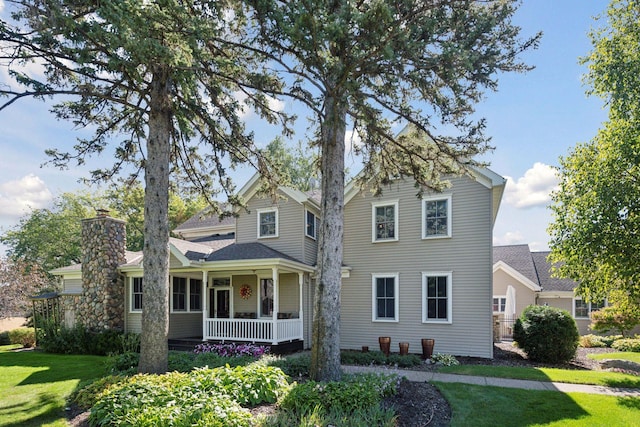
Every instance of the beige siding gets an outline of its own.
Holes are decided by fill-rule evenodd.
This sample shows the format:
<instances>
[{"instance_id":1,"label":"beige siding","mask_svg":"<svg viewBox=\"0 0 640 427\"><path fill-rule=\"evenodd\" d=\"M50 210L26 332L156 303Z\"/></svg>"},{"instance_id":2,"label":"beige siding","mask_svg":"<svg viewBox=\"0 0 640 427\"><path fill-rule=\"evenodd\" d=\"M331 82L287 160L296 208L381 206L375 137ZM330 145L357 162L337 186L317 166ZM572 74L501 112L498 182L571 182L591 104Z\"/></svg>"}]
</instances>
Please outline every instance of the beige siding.
<instances>
[{"instance_id":1,"label":"beige siding","mask_svg":"<svg viewBox=\"0 0 640 427\"><path fill-rule=\"evenodd\" d=\"M304 243L304 258L302 261L310 265L316 265L317 261L317 240L306 236L306 211L307 210L303 209L303 228L302 232L304 237L303 245ZM314 208L307 206L306 209L315 214L317 218L320 218L320 213ZM317 220L316 225L316 234L320 233L319 232L319 223Z\"/></svg>"},{"instance_id":2,"label":"beige siding","mask_svg":"<svg viewBox=\"0 0 640 427\"><path fill-rule=\"evenodd\" d=\"M141 333L142 329L142 316L141 312L130 312L131 302L131 277L125 277L125 308L124 306L125 313L125 332Z\"/></svg>"},{"instance_id":3,"label":"beige siding","mask_svg":"<svg viewBox=\"0 0 640 427\"><path fill-rule=\"evenodd\" d=\"M515 289L516 303L516 314L518 317L527 306L536 304L536 293L529 287L523 284L504 271L498 270L493 276L493 295L505 297L506 295L508 286L510 285Z\"/></svg>"},{"instance_id":4,"label":"beige siding","mask_svg":"<svg viewBox=\"0 0 640 427\"><path fill-rule=\"evenodd\" d=\"M302 261L304 257L304 206L291 199L278 199L274 204L271 198L263 198L259 196L255 196L247 202L248 212L242 212L236 222L237 232L236 239L237 243L258 242L277 250ZM277 207L278 211L278 237L272 238L258 238L257 223L258 214L257 209Z\"/></svg>"},{"instance_id":5,"label":"beige siding","mask_svg":"<svg viewBox=\"0 0 640 427\"><path fill-rule=\"evenodd\" d=\"M65 278L63 284L64 293L73 294L81 294L82 292L82 278L72 278L74 279Z\"/></svg>"},{"instance_id":6,"label":"beige siding","mask_svg":"<svg viewBox=\"0 0 640 427\"><path fill-rule=\"evenodd\" d=\"M377 349L379 336L391 336L393 350L398 352L398 341L410 342L410 352L421 353L420 338L435 338L435 352L484 357L492 357L492 240L491 231L492 203L491 190L466 178L453 179L453 186L442 194L452 194L452 238L422 240L422 201L416 198L413 182L400 182L387 189L381 199L373 198L365 190L353 198L345 207L345 243L344 264L352 268L350 278L343 279L341 322L341 346L346 349L358 349L365 345ZM422 272L446 272L452 272L452 324L422 323ZM372 277L374 273L399 273L399 322L372 322ZM398 200L399 220L399 241L385 243L372 243L372 202Z\"/></svg>"},{"instance_id":7,"label":"beige siding","mask_svg":"<svg viewBox=\"0 0 640 427\"><path fill-rule=\"evenodd\" d=\"M279 313L293 313L298 314L299 310L300 301L299 297L300 293L299 291L298 274L280 274L279 295Z\"/></svg>"},{"instance_id":8,"label":"beige siding","mask_svg":"<svg viewBox=\"0 0 640 427\"><path fill-rule=\"evenodd\" d=\"M258 298L259 294L257 284L257 277L254 275L232 275L233 295L232 297L234 313L258 313ZM253 295L246 300L240 297L240 288L245 284L250 286Z\"/></svg>"}]
</instances>

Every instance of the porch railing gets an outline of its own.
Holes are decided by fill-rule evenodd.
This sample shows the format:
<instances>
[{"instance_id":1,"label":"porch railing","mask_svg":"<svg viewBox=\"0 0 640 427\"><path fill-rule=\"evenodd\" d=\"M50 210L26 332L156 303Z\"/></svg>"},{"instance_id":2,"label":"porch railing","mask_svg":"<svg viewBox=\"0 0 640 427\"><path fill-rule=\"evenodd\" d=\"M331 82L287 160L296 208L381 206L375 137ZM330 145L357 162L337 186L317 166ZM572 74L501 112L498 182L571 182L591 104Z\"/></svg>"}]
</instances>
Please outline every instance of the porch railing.
<instances>
[{"instance_id":1,"label":"porch railing","mask_svg":"<svg viewBox=\"0 0 640 427\"><path fill-rule=\"evenodd\" d=\"M214 319L210 318L205 320L203 339L208 340L226 340L256 342L269 342L276 344L280 342L298 339L303 339L302 332L302 319L280 319L276 320L268 319Z\"/></svg>"}]
</instances>

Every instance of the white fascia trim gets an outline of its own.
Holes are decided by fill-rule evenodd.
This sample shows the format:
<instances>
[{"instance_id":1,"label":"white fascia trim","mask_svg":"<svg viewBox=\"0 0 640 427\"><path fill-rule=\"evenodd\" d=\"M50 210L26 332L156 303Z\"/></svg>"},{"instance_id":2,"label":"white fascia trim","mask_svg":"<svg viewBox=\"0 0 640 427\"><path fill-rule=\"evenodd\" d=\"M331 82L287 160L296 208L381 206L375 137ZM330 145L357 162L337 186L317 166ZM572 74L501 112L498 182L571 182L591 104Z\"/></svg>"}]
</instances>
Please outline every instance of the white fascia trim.
<instances>
[{"instance_id":1,"label":"white fascia trim","mask_svg":"<svg viewBox=\"0 0 640 427\"><path fill-rule=\"evenodd\" d=\"M564 298L573 299L575 294L571 291L541 291L537 293L538 298L550 298L548 299L557 298Z\"/></svg>"},{"instance_id":2,"label":"white fascia trim","mask_svg":"<svg viewBox=\"0 0 640 427\"><path fill-rule=\"evenodd\" d=\"M270 259L256 259L242 260L214 261L201 263L196 261L192 262L190 266L199 270L217 271L226 270L255 270L263 268L270 268L276 266L296 271L301 271L311 273L315 273L316 267L280 258L272 258Z\"/></svg>"},{"instance_id":3,"label":"white fascia trim","mask_svg":"<svg viewBox=\"0 0 640 427\"><path fill-rule=\"evenodd\" d=\"M183 254L171 243L169 243L170 254L175 256L182 265L184 267L191 265L191 261Z\"/></svg>"},{"instance_id":4,"label":"white fascia trim","mask_svg":"<svg viewBox=\"0 0 640 427\"><path fill-rule=\"evenodd\" d=\"M537 284L533 282L529 279L507 264L502 261L499 261L493 264L493 274L495 274L498 270L502 270L527 287L536 292L542 291L542 288Z\"/></svg>"}]
</instances>

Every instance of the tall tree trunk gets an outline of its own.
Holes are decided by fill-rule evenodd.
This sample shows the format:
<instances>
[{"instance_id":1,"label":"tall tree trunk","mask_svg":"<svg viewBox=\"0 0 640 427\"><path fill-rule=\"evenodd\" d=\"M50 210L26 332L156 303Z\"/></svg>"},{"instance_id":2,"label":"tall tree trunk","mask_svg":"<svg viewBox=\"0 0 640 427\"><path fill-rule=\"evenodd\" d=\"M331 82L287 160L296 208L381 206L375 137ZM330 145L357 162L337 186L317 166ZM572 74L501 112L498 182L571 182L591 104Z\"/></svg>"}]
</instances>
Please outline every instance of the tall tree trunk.
<instances>
[{"instance_id":1,"label":"tall tree trunk","mask_svg":"<svg viewBox=\"0 0 640 427\"><path fill-rule=\"evenodd\" d=\"M322 125L321 135L322 143L321 151L322 161L321 169L322 177L321 231L319 236L318 271L314 303L311 363L310 374L313 380L322 381L340 380L341 376L340 357L340 309L341 271L343 255L344 205L344 162L346 119L346 109L336 97L326 97L325 102L325 119Z\"/></svg>"},{"instance_id":2,"label":"tall tree trunk","mask_svg":"<svg viewBox=\"0 0 640 427\"><path fill-rule=\"evenodd\" d=\"M169 244L168 195L170 164L170 141L172 125L172 114L170 96L170 81L167 68L159 65L154 71L150 95L149 133L147 143L147 156L145 164L144 235L144 263L141 350L138 371L146 373L163 373L167 371L168 365L169 288Z\"/></svg>"}]
</instances>

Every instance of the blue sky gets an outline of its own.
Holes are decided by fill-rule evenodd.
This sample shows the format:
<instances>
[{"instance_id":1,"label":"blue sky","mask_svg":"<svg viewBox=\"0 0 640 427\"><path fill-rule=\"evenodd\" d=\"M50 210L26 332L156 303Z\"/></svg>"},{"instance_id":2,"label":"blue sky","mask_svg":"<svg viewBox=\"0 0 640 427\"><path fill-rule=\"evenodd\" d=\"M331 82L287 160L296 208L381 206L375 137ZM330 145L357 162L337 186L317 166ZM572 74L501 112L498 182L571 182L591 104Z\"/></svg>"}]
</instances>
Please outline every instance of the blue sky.
<instances>
[{"instance_id":1,"label":"blue sky","mask_svg":"<svg viewBox=\"0 0 640 427\"><path fill-rule=\"evenodd\" d=\"M528 243L532 250L547 250L549 237L546 232L551 216L547 206L550 200L549 193L558 184L551 167L559 165L559 156L565 156L576 143L589 141L606 118L602 100L586 97L581 78L586 69L578 64L578 58L588 53L591 47L587 32L596 24L592 18L606 9L607 1L583 0L526 0L516 14L515 22L522 27L524 35L534 35L538 30L544 33L539 49L528 53L522 58L537 69L527 73L500 76L498 92L487 94L486 100L477 106L478 115L487 118L487 134L493 136L492 145L497 148L485 157L492 170L509 180L494 230L494 245ZM49 166L40 167L46 160L45 149L54 147L63 149L72 147L78 134L70 123L57 121L48 111L48 104L33 100L23 100L0 112L0 232L15 225L21 216L33 208L49 207L52 199L61 193L83 188L78 179L88 176L88 170L97 165L111 163L110 157L92 159L87 166L61 171ZM258 143L266 144L274 137L273 132L259 132ZM241 186L250 175L249 170L236 173L237 184ZM246 121L258 129L257 118L247 113ZM8 82L6 71L0 68L0 84ZM0 16L7 18L4 1L0 0ZM301 129L306 125L305 118L300 118ZM286 103L281 103L282 108L293 108ZM358 165L347 165L354 171Z\"/></svg>"}]
</instances>

